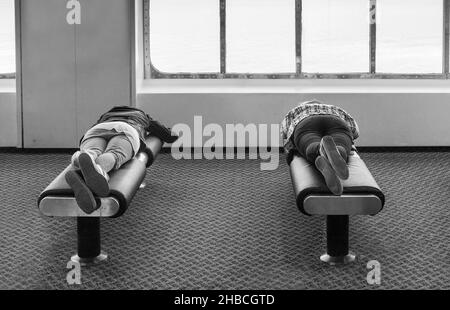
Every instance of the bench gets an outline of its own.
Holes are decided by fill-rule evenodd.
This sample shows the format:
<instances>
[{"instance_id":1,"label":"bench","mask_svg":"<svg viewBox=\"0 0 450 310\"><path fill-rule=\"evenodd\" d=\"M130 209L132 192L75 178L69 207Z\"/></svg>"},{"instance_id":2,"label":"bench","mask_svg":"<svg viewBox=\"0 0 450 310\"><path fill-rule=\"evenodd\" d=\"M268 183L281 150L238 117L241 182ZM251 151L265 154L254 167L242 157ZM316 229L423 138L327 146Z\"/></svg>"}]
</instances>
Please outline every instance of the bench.
<instances>
[{"instance_id":1,"label":"bench","mask_svg":"<svg viewBox=\"0 0 450 310\"><path fill-rule=\"evenodd\" d=\"M71 164L55 178L40 195L38 199L38 206L41 213L50 217L77 217L78 253L71 258L72 261L78 262L82 265L87 265L103 261L107 258L107 254L101 250L100 223L100 218L117 218L124 214L131 203L138 189L145 187L143 182L145 177L147 168L152 165L162 147L162 141L155 137L149 136L145 142L146 146L145 150L138 153L135 157L120 168L110 173L110 193L109 197L102 198L96 197L99 208L91 214L86 214L78 205L76 201L72 190L65 180L65 173L72 168Z\"/></svg>"},{"instance_id":2,"label":"bench","mask_svg":"<svg viewBox=\"0 0 450 310\"><path fill-rule=\"evenodd\" d=\"M302 157L295 155L290 165L290 173L296 199L297 206L302 213L309 216L318 215L325 215L327 226L327 253L321 256L321 260L332 265L347 263L355 260L355 256L349 252L349 215L375 215L382 210L385 202L384 195L365 164L354 149L349 157L348 165L350 174L348 179L343 181L343 194L340 196L335 196L329 191L321 174L316 168Z\"/></svg>"}]
</instances>

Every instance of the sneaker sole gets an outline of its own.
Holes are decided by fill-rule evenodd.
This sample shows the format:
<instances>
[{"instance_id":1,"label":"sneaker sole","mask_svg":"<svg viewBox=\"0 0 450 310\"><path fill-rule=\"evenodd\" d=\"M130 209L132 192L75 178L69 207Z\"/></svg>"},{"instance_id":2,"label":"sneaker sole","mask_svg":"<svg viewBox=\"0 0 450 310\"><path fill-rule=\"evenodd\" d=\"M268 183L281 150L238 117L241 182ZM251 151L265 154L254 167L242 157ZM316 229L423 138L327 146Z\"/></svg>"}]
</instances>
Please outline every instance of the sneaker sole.
<instances>
[{"instance_id":1,"label":"sneaker sole","mask_svg":"<svg viewBox=\"0 0 450 310\"><path fill-rule=\"evenodd\" d=\"M90 156L86 153L82 153L78 159L81 171L84 178L86 184L93 193L100 197L107 197L110 191L108 182L95 168Z\"/></svg>"},{"instance_id":2,"label":"sneaker sole","mask_svg":"<svg viewBox=\"0 0 450 310\"><path fill-rule=\"evenodd\" d=\"M331 192L335 195L341 195L343 191L343 188L341 183L334 170L326 158L322 156L318 156L315 161L315 165L318 170L320 171L324 178L327 186Z\"/></svg>"},{"instance_id":3,"label":"sneaker sole","mask_svg":"<svg viewBox=\"0 0 450 310\"><path fill-rule=\"evenodd\" d=\"M74 195L78 205L85 213L90 214L95 211L98 207L94 196L91 191L83 181L81 177L80 177L76 171L70 170L65 175L65 179L74 192Z\"/></svg>"},{"instance_id":4,"label":"sneaker sole","mask_svg":"<svg viewBox=\"0 0 450 310\"><path fill-rule=\"evenodd\" d=\"M326 136L322 138L323 143L323 147L327 157L332 167L335 171L338 177L344 180L349 179L349 172L347 164L344 160L340 154L332 137Z\"/></svg>"}]
</instances>

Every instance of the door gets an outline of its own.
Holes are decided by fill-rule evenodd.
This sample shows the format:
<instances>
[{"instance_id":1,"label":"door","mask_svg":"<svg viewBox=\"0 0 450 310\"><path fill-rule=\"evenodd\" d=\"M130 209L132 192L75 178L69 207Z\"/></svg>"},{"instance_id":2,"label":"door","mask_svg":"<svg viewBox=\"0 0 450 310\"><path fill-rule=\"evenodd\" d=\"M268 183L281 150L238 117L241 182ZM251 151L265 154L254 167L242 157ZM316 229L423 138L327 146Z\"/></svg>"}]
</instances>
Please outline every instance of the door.
<instances>
[{"instance_id":1,"label":"door","mask_svg":"<svg viewBox=\"0 0 450 310\"><path fill-rule=\"evenodd\" d=\"M79 24L69 24L65 16L72 10L67 8L68 0L21 0L21 73L23 144L25 148L73 148L78 146L79 139L101 114L114 105L135 105L134 68L135 63L134 46L134 1L124 0L79 0L80 8Z\"/></svg>"}]
</instances>

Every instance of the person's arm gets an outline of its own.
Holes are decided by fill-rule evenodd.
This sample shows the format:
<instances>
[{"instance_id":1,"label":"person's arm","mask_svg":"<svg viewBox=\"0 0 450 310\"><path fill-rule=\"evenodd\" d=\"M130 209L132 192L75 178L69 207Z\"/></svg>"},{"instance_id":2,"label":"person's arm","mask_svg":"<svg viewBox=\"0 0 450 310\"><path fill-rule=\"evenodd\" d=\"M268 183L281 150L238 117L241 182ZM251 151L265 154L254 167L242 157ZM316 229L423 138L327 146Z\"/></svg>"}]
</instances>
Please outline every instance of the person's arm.
<instances>
[{"instance_id":1,"label":"person's arm","mask_svg":"<svg viewBox=\"0 0 450 310\"><path fill-rule=\"evenodd\" d=\"M175 142L178 138L178 135L172 132L171 129L163 125L159 122L153 119L152 118L149 122L149 126L145 129L149 132L149 134L161 139L162 141L167 143L171 143Z\"/></svg>"}]
</instances>

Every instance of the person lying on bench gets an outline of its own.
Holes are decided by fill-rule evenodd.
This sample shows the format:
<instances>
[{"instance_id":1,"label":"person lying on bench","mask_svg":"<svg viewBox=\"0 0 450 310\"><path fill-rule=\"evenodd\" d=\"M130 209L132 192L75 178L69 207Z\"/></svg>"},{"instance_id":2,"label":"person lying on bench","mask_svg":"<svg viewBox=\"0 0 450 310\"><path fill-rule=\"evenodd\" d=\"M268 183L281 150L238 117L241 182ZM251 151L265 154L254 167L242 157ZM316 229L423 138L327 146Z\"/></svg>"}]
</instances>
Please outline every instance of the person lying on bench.
<instances>
[{"instance_id":1,"label":"person lying on bench","mask_svg":"<svg viewBox=\"0 0 450 310\"><path fill-rule=\"evenodd\" d=\"M136 108L125 106L117 106L102 115L94 126L89 129L80 141L80 150L74 153L71 160L73 168L66 173L65 178L72 189L79 207L85 212L89 214L98 209L94 194L100 197L107 197L109 193L109 177L108 173L114 169L118 169L142 150L145 149L145 140L150 134L168 143L173 143L178 137L167 128L141 110Z\"/></svg>"},{"instance_id":2,"label":"person lying on bench","mask_svg":"<svg viewBox=\"0 0 450 310\"><path fill-rule=\"evenodd\" d=\"M281 131L284 147L287 154L287 160L289 165L295 154L299 154L318 169L324 177L326 185L334 195L341 195L343 191L341 181L349 178L349 172L347 164L350 153L355 140L359 137L359 129L357 124L353 118L344 110L336 106L325 104L316 100L300 103L286 115L281 124Z\"/></svg>"}]
</instances>

